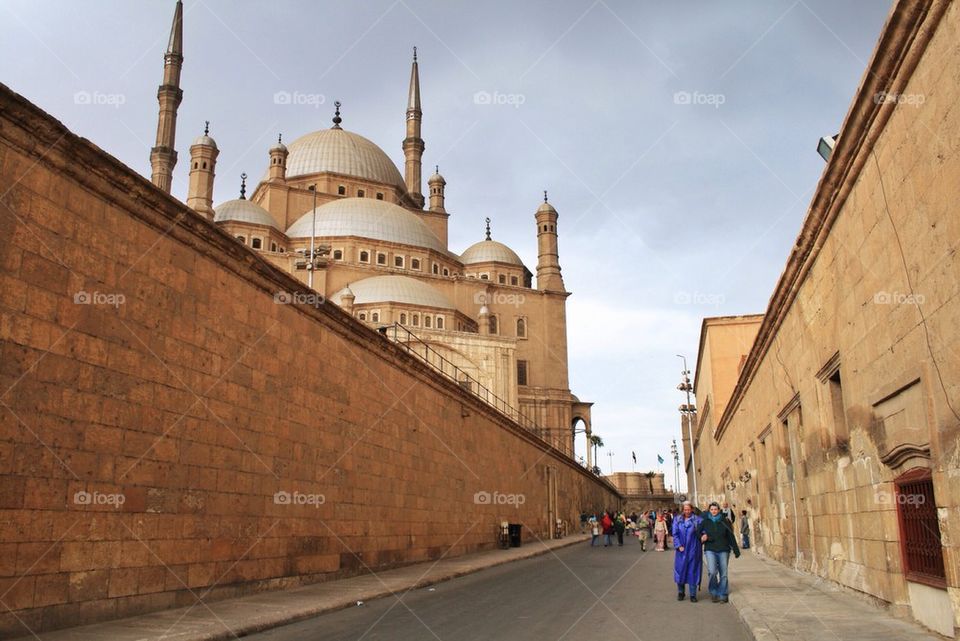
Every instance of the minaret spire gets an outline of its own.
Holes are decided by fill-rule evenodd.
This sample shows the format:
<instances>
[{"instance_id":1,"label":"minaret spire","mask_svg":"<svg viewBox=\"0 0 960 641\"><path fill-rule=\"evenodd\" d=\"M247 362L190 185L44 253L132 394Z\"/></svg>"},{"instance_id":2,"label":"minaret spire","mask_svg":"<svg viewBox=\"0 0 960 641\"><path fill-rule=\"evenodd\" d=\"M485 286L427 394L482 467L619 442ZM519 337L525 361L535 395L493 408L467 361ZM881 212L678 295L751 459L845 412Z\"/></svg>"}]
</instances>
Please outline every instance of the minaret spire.
<instances>
[{"instance_id":1,"label":"minaret spire","mask_svg":"<svg viewBox=\"0 0 960 641\"><path fill-rule=\"evenodd\" d=\"M406 114L406 137L403 142L403 147L405 158L405 182L408 194L417 206L424 207L424 197L421 191L421 168L422 156L425 146L421 133L422 118L419 76L416 47L414 48L408 95L408 102Z\"/></svg>"},{"instance_id":2,"label":"minaret spire","mask_svg":"<svg viewBox=\"0 0 960 641\"><path fill-rule=\"evenodd\" d=\"M182 31L183 6L181 0L177 0L167 49L164 55L164 65L163 80L158 90L159 113L155 148L151 149L152 182L166 193L170 193L172 184L172 173L177 161L177 153L175 149L175 139L177 110L182 99L182 91L180 87L180 76L183 62Z\"/></svg>"},{"instance_id":3,"label":"minaret spire","mask_svg":"<svg viewBox=\"0 0 960 641\"><path fill-rule=\"evenodd\" d=\"M491 240L491 228L490 226L491 220L488 216L485 220L486 224L486 235L485 240Z\"/></svg>"}]
</instances>

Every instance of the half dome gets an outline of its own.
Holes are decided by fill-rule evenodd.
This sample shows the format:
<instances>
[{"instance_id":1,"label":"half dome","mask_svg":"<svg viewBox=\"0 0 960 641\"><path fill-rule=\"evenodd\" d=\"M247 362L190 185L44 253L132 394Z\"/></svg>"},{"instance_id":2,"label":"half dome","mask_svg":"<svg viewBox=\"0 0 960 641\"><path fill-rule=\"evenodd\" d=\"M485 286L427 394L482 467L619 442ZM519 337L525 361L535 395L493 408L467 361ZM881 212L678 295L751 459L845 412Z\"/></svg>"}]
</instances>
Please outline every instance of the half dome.
<instances>
[{"instance_id":1,"label":"half dome","mask_svg":"<svg viewBox=\"0 0 960 641\"><path fill-rule=\"evenodd\" d=\"M226 222L230 221L269 226L279 230L280 228L269 213L262 207L246 199L234 199L223 203L215 208L214 222Z\"/></svg>"},{"instance_id":2,"label":"half dome","mask_svg":"<svg viewBox=\"0 0 960 641\"><path fill-rule=\"evenodd\" d=\"M316 222L313 235L319 237L344 237L351 236L391 242L416 247L432 249L442 253L447 253L441 241L418 216L395 204L370 198L344 198L329 202L316 208ZM286 233L289 238L307 238L311 236L312 211L308 211L289 227Z\"/></svg>"},{"instance_id":3,"label":"half dome","mask_svg":"<svg viewBox=\"0 0 960 641\"><path fill-rule=\"evenodd\" d=\"M294 177L326 172L336 173L395 186L405 191L405 182L398 169L383 150L371 141L357 134L338 128L331 128L313 132L300 137L289 144L286 175L288 179Z\"/></svg>"},{"instance_id":4,"label":"half dome","mask_svg":"<svg viewBox=\"0 0 960 641\"><path fill-rule=\"evenodd\" d=\"M466 265L487 262L499 262L523 266L522 260L514 251L507 246L497 241L489 240L483 240L471 246L462 253L461 260Z\"/></svg>"},{"instance_id":5,"label":"half dome","mask_svg":"<svg viewBox=\"0 0 960 641\"><path fill-rule=\"evenodd\" d=\"M386 275L367 278L352 283L329 298L337 305L341 305L341 297L351 290L355 297L353 304L358 305L373 303L393 303L423 306L445 309L454 309L453 305L446 295L427 283L410 277L399 275Z\"/></svg>"}]
</instances>

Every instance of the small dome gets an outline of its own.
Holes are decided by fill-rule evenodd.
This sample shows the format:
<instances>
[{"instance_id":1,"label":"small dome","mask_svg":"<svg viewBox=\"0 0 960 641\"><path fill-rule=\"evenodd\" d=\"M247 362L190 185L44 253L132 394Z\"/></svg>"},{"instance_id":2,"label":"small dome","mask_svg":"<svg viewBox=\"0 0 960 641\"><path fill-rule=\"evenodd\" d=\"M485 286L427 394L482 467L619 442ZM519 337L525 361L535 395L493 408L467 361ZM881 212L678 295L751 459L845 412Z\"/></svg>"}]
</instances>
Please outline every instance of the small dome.
<instances>
[{"instance_id":1,"label":"small dome","mask_svg":"<svg viewBox=\"0 0 960 641\"><path fill-rule=\"evenodd\" d=\"M364 279L356 282L334 294L330 299L336 304L340 305L343 297L348 291L352 291L355 297L354 304L359 305L371 303L385 303L389 302L446 309L455 309L453 305L443 293L425 282L405 276L397 275L384 275Z\"/></svg>"},{"instance_id":2,"label":"small dome","mask_svg":"<svg viewBox=\"0 0 960 641\"><path fill-rule=\"evenodd\" d=\"M348 284L340 293L341 298L346 297L356 298L355 297L355 295L349 286Z\"/></svg>"},{"instance_id":3,"label":"small dome","mask_svg":"<svg viewBox=\"0 0 960 641\"><path fill-rule=\"evenodd\" d=\"M282 143L282 133L278 137L277 142L271 147L269 151L272 155L273 152L288 152L287 146Z\"/></svg>"},{"instance_id":4,"label":"small dome","mask_svg":"<svg viewBox=\"0 0 960 641\"><path fill-rule=\"evenodd\" d=\"M432 249L443 253L447 253L441 241L416 215L393 203L369 198L342 198L327 203L316 208L316 222L313 235L319 237L341 237L352 236L398 243L415 247ZM312 211L308 211L289 227L286 233L291 238L311 237Z\"/></svg>"},{"instance_id":5,"label":"small dome","mask_svg":"<svg viewBox=\"0 0 960 641\"><path fill-rule=\"evenodd\" d=\"M395 186L405 191L405 182L398 169L383 150L371 141L357 134L338 128L330 128L304 135L290 144L287 165L287 177L290 178L324 172L332 172Z\"/></svg>"},{"instance_id":6,"label":"small dome","mask_svg":"<svg viewBox=\"0 0 960 641\"><path fill-rule=\"evenodd\" d=\"M280 228L269 213L262 207L246 199L235 199L223 203L215 208L214 222L242 222L259 225L269 226L279 230Z\"/></svg>"},{"instance_id":7,"label":"small dome","mask_svg":"<svg viewBox=\"0 0 960 641\"><path fill-rule=\"evenodd\" d=\"M446 182L443 176L439 172L435 172L428 180L428 184L432 185L437 183L445 185Z\"/></svg>"},{"instance_id":8,"label":"small dome","mask_svg":"<svg viewBox=\"0 0 960 641\"><path fill-rule=\"evenodd\" d=\"M461 260L465 265L487 262L498 262L511 264L522 266L522 261L514 251L502 243L492 240L483 240L471 246L462 253Z\"/></svg>"},{"instance_id":9,"label":"small dome","mask_svg":"<svg viewBox=\"0 0 960 641\"><path fill-rule=\"evenodd\" d=\"M551 213L556 214L557 212L555 208L548 202L543 202L538 208L537 213Z\"/></svg>"},{"instance_id":10,"label":"small dome","mask_svg":"<svg viewBox=\"0 0 960 641\"><path fill-rule=\"evenodd\" d=\"M202 145L209 146L217 150L217 144L213 138L206 134L202 134L194 140L191 146Z\"/></svg>"}]
</instances>

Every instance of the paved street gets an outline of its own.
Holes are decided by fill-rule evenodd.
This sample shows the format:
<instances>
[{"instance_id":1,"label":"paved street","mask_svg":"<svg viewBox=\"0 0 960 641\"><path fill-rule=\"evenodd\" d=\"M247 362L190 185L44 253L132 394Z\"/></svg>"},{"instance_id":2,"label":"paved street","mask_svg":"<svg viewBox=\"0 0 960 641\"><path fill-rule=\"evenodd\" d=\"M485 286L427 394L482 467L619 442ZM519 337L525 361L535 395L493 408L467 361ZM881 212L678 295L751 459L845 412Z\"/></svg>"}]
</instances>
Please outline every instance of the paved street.
<instances>
[{"instance_id":1,"label":"paved street","mask_svg":"<svg viewBox=\"0 0 960 641\"><path fill-rule=\"evenodd\" d=\"M672 578L672 552L641 552L636 541L627 541L623 547L591 549L582 544L406 593L401 599L388 597L251 636L259 641L318 640L330 641L451 639L456 641L502 639L511 641L639 639L645 640L668 636L702 640L747 641L751 638L732 605L712 604L708 596L695 604L677 601Z\"/></svg>"}]
</instances>

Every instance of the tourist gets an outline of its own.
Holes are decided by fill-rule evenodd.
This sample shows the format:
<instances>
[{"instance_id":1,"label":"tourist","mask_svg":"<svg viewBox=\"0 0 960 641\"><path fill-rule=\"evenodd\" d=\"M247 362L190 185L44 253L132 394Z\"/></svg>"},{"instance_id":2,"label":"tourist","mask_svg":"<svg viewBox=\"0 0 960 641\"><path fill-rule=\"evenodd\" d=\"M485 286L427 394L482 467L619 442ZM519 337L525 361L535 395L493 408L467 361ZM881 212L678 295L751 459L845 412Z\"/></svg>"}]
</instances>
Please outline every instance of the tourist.
<instances>
[{"instance_id":1,"label":"tourist","mask_svg":"<svg viewBox=\"0 0 960 641\"><path fill-rule=\"evenodd\" d=\"M651 529L650 522L645 514L640 518L640 523L637 524L638 536L641 548L641 551L646 551L646 546L647 542L651 537Z\"/></svg>"},{"instance_id":2,"label":"tourist","mask_svg":"<svg viewBox=\"0 0 960 641\"><path fill-rule=\"evenodd\" d=\"M672 533L674 538L675 554L674 580L678 588L678 600L683 600L685 596L685 586L689 586L690 601L694 603L698 601L696 595L701 576L702 566L702 542L706 537L702 530L702 518L693 513L693 504L686 500L682 506L682 513L674 520Z\"/></svg>"},{"instance_id":3,"label":"tourist","mask_svg":"<svg viewBox=\"0 0 960 641\"><path fill-rule=\"evenodd\" d=\"M666 538L668 530L667 522L663 513L657 514L657 519L654 526L654 531L653 533L656 544L656 551L664 551L665 549Z\"/></svg>"},{"instance_id":4,"label":"tourist","mask_svg":"<svg viewBox=\"0 0 960 641\"><path fill-rule=\"evenodd\" d=\"M740 530L742 542L741 549L749 549L750 545L750 531L749 522L746 510L741 510L741 521Z\"/></svg>"},{"instance_id":5,"label":"tourist","mask_svg":"<svg viewBox=\"0 0 960 641\"><path fill-rule=\"evenodd\" d=\"M590 547L599 546L599 539L600 529L599 524L595 515L592 515L589 519L589 523L591 530L591 537L592 535Z\"/></svg>"},{"instance_id":6,"label":"tourist","mask_svg":"<svg viewBox=\"0 0 960 641\"><path fill-rule=\"evenodd\" d=\"M614 522L614 529L616 533L619 546L623 546L624 538L623 538L626 527L626 518L622 512L618 512L615 517Z\"/></svg>"},{"instance_id":7,"label":"tourist","mask_svg":"<svg viewBox=\"0 0 960 641\"><path fill-rule=\"evenodd\" d=\"M740 552L733 529L732 524L726 517L716 502L712 502L709 506L709 512L703 520L702 527L709 580L708 587L714 603L721 602L728 603L728 563L731 550L738 559Z\"/></svg>"},{"instance_id":8,"label":"tourist","mask_svg":"<svg viewBox=\"0 0 960 641\"><path fill-rule=\"evenodd\" d=\"M727 501L723 502L722 512L724 516L731 524L734 523L736 517L734 512Z\"/></svg>"},{"instance_id":9,"label":"tourist","mask_svg":"<svg viewBox=\"0 0 960 641\"><path fill-rule=\"evenodd\" d=\"M602 533L604 538L603 546L608 548L611 544L611 537L614 531L613 523L613 519L610 512L604 512L601 522Z\"/></svg>"},{"instance_id":10,"label":"tourist","mask_svg":"<svg viewBox=\"0 0 960 641\"><path fill-rule=\"evenodd\" d=\"M671 545L672 534L672 527L675 516L672 508L671 510L666 511L665 518L667 528L666 529L666 549L670 549L672 544Z\"/></svg>"}]
</instances>

